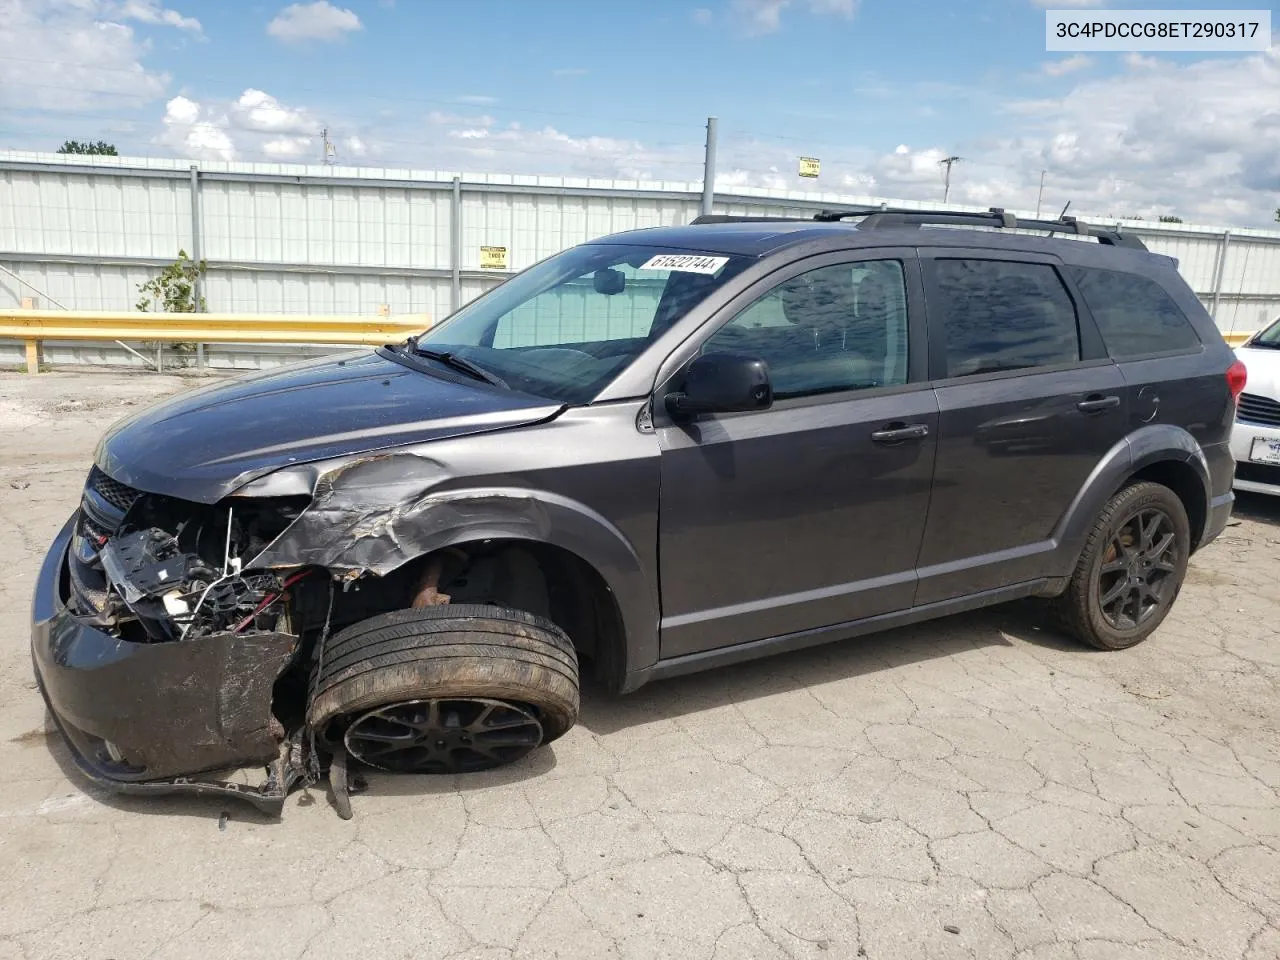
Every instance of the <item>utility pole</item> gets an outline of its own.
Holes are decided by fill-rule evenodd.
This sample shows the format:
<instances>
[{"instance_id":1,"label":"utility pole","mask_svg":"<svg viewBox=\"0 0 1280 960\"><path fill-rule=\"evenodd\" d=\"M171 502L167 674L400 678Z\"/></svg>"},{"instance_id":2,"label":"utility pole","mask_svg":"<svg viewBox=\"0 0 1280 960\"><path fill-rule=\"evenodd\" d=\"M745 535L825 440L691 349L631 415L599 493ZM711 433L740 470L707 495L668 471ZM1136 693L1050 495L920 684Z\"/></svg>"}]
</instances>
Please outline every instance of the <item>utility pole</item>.
<instances>
[{"instance_id":1,"label":"utility pole","mask_svg":"<svg viewBox=\"0 0 1280 960\"><path fill-rule=\"evenodd\" d=\"M333 144L329 141L327 127L322 129L322 148L323 152L322 161L325 165L331 165L336 151Z\"/></svg>"},{"instance_id":2,"label":"utility pole","mask_svg":"<svg viewBox=\"0 0 1280 960\"><path fill-rule=\"evenodd\" d=\"M706 127L706 144L704 158L704 166L703 189L701 201L701 214L706 215L711 215L714 195L714 184L716 160L717 117L708 117Z\"/></svg>"},{"instance_id":3,"label":"utility pole","mask_svg":"<svg viewBox=\"0 0 1280 960\"><path fill-rule=\"evenodd\" d=\"M1042 169L1036 210L1036 218L1039 219L1041 210L1046 174L1047 174L1047 170Z\"/></svg>"},{"instance_id":4,"label":"utility pole","mask_svg":"<svg viewBox=\"0 0 1280 960\"><path fill-rule=\"evenodd\" d=\"M938 164L945 167L944 192L944 203L948 202L950 184L951 168L954 163L964 159L955 155L944 158Z\"/></svg>"}]
</instances>

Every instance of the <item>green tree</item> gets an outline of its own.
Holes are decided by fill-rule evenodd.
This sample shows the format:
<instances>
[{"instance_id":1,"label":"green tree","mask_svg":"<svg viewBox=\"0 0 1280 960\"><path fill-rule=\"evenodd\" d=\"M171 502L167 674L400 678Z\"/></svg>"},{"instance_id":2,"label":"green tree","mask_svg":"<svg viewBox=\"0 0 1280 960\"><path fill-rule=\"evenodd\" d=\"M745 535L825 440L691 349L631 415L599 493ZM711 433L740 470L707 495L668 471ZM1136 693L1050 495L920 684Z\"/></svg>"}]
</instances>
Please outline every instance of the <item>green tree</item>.
<instances>
[{"instance_id":1,"label":"green tree","mask_svg":"<svg viewBox=\"0 0 1280 960\"><path fill-rule=\"evenodd\" d=\"M197 282L207 271L206 260L194 261L180 248L176 261L164 268L158 276L138 286L140 297L136 304L136 309L141 312L159 311L175 313L190 313L203 312L207 307L204 297L196 295ZM179 366L187 366L190 362L190 355L197 350L194 342L179 341L171 344L173 350L180 356ZM149 345L160 355L161 343L154 342Z\"/></svg>"},{"instance_id":2,"label":"green tree","mask_svg":"<svg viewBox=\"0 0 1280 960\"><path fill-rule=\"evenodd\" d=\"M72 154L118 156L116 147L101 140L94 142L81 142L73 140L67 140L56 152L60 154Z\"/></svg>"},{"instance_id":3,"label":"green tree","mask_svg":"<svg viewBox=\"0 0 1280 960\"><path fill-rule=\"evenodd\" d=\"M1161 215L1159 218L1159 222L1164 223L1181 223L1184 221L1180 217L1173 215Z\"/></svg>"},{"instance_id":4,"label":"green tree","mask_svg":"<svg viewBox=\"0 0 1280 960\"><path fill-rule=\"evenodd\" d=\"M1280 207L1278 207L1275 212L1275 220L1280 223Z\"/></svg>"},{"instance_id":5,"label":"green tree","mask_svg":"<svg viewBox=\"0 0 1280 960\"><path fill-rule=\"evenodd\" d=\"M175 261L163 269L160 275L138 286L141 296L136 305L137 311L146 312L156 310L165 312L186 313L200 312L206 309L205 299L196 295L196 283L207 271L206 260L194 261L181 249Z\"/></svg>"}]
</instances>

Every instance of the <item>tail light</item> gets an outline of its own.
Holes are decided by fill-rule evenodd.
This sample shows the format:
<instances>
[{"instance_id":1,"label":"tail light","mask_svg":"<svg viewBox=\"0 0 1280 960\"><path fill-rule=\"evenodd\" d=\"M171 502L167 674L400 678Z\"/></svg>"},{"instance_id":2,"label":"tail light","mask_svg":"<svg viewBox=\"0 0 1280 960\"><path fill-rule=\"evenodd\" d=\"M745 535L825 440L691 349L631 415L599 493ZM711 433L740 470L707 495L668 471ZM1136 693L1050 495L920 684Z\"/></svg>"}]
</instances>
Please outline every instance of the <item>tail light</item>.
<instances>
[{"instance_id":1,"label":"tail light","mask_svg":"<svg viewBox=\"0 0 1280 960\"><path fill-rule=\"evenodd\" d=\"M1247 380L1247 369L1244 363L1236 359L1226 372L1226 381L1234 404L1238 402L1239 398L1245 387Z\"/></svg>"}]
</instances>

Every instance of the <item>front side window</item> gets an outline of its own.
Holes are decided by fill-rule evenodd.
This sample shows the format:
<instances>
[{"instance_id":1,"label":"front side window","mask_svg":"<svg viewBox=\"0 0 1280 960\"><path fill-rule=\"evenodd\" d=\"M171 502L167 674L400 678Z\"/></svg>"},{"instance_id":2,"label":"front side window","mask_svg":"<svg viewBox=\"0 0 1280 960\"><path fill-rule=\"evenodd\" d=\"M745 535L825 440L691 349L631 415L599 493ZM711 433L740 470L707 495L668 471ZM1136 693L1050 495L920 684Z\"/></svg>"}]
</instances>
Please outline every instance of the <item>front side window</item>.
<instances>
[{"instance_id":1,"label":"front side window","mask_svg":"<svg viewBox=\"0 0 1280 960\"><path fill-rule=\"evenodd\" d=\"M898 260L879 260L825 266L783 281L743 310L706 341L702 353L738 353L760 358L767 362L776 399L902 384L907 380L907 308L903 266Z\"/></svg>"},{"instance_id":2,"label":"front side window","mask_svg":"<svg viewBox=\"0 0 1280 960\"><path fill-rule=\"evenodd\" d=\"M676 322L753 261L749 258L645 246L589 244L569 249L529 269L471 303L417 340L417 350L452 354L519 390L571 404L586 403Z\"/></svg>"},{"instance_id":3,"label":"front side window","mask_svg":"<svg viewBox=\"0 0 1280 960\"><path fill-rule=\"evenodd\" d=\"M958 377L1068 363L1081 359L1075 307L1055 269L1050 265L989 260L939 259L934 262L934 279L941 301L937 310L943 315L945 330L946 377Z\"/></svg>"},{"instance_id":4,"label":"front side window","mask_svg":"<svg viewBox=\"0 0 1280 960\"><path fill-rule=\"evenodd\" d=\"M1095 268L1074 267L1072 276L1097 325L1111 358L1123 358L1168 351L1199 349L1201 343L1191 323L1165 290L1155 282L1142 276Z\"/></svg>"}]
</instances>

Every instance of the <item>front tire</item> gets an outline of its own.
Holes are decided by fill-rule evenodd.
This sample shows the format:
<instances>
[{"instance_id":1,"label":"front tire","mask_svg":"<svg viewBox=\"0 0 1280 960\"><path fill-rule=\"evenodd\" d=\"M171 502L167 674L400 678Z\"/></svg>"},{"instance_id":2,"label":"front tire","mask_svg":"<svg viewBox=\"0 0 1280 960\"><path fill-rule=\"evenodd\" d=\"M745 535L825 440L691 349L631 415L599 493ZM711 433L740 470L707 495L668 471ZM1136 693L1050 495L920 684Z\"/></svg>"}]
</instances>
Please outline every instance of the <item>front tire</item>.
<instances>
[{"instance_id":1,"label":"front tire","mask_svg":"<svg viewBox=\"0 0 1280 960\"><path fill-rule=\"evenodd\" d=\"M316 677L315 692L308 709L308 724L328 744L344 743L351 756L371 766L396 772L429 773L473 772L509 763L564 734L576 721L579 708L578 660L572 643L560 628L544 618L502 607L458 604L399 610L369 618L338 633L327 643Z\"/></svg>"},{"instance_id":2,"label":"front tire","mask_svg":"<svg viewBox=\"0 0 1280 960\"><path fill-rule=\"evenodd\" d=\"M1143 481L1124 488L1109 501L1095 523L1064 594L1053 601L1054 614L1063 628L1086 644L1106 651L1133 647L1153 633L1167 615L1183 584L1191 546L1190 523L1180 498L1165 486Z\"/></svg>"}]
</instances>

